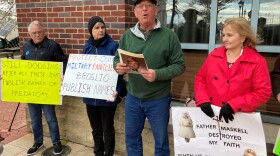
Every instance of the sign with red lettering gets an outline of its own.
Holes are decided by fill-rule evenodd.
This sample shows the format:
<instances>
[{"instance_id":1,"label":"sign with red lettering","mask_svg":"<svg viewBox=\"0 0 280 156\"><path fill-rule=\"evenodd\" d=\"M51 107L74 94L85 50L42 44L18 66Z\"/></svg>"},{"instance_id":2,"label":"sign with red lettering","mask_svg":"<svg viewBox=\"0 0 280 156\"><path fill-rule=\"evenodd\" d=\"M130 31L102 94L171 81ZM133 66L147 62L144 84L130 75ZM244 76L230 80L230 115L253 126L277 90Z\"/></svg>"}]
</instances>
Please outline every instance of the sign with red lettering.
<instances>
[{"instance_id":1,"label":"sign with red lettering","mask_svg":"<svg viewBox=\"0 0 280 156\"><path fill-rule=\"evenodd\" d=\"M210 118L197 107L172 107L172 121L173 125L174 145L175 156L242 156L246 156L267 155L265 138L261 120L260 113L245 113L237 112L234 116L234 120L227 123L223 120L218 120L219 112L220 108L216 106L212 105L215 114L215 118Z\"/></svg>"},{"instance_id":2,"label":"sign with red lettering","mask_svg":"<svg viewBox=\"0 0 280 156\"><path fill-rule=\"evenodd\" d=\"M118 74L114 71L113 66L113 60L114 56L106 55L98 55L76 54L70 54L65 73L63 83L61 86L61 94L64 95L83 97L92 98L98 99L109 100L113 101L114 99L113 94L115 93L117 84Z\"/></svg>"}]
</instances>

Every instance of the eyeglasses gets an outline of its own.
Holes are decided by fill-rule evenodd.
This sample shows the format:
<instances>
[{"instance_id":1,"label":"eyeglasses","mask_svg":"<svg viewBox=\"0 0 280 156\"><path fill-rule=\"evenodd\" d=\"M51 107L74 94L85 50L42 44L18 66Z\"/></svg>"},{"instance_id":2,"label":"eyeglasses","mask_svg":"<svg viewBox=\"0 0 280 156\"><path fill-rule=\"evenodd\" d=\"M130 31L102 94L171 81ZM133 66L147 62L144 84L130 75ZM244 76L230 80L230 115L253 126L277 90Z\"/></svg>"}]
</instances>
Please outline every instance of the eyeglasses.
<instances>
[{"instance_id":1,"label":"eyeglasses","mask_svg":"<svg viewBox=\"0 0 280 156\"><path fill-rule=\"evenodd\" d=\"M139 4L135 6L137 7L135 8L139 9L143 9L145 7L147 9L151 8L151 7L155 5L153 4Z\"/></svg>"},{"instance_id":2,"label":"eyeglasses","mask_svg":"<svg viewBox=\"0 0 280 156\"><path fill-rule=\"evenodd\" d=\"M37 35L35 34L41 35L45 32L42 31L39 31L35 32L31 32L32 35Z\"/></svg>"}]
</instances>

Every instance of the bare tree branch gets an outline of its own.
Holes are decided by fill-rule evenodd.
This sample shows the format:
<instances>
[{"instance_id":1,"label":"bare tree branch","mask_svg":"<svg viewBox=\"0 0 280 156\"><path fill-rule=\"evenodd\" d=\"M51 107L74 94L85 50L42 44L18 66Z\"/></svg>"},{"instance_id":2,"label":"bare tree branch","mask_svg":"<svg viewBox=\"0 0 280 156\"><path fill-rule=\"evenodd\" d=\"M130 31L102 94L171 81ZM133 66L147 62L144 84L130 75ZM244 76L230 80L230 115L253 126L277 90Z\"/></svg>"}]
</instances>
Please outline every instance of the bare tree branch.
<instances>
[{"instance_id":1,"label":"bare tree branch","mask_svg":"<svg viewBox=\"0 0 280 156\"><path fill-rule=\"evenodd\" d=\"M0 0L0 28L14 16L15 16L15 11L16 13L15 6L15 0Z\"/></svg>"}]
</instances>

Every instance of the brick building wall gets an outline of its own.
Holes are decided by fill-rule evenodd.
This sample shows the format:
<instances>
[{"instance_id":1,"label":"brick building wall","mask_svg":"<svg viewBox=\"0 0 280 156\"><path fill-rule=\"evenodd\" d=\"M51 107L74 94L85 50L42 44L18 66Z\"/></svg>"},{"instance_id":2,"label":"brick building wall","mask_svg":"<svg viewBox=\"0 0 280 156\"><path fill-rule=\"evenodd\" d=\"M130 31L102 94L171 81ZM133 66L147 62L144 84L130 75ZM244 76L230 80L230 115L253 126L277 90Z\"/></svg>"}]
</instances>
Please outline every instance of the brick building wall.
<instances>
[{"instance_id":1,"label":"brick building wall","mask_svg":"<svg viewBox=\"0 0 280 156\"><path fill-rule=\"evenodd\" d=\"M89 36L87 25L88 20L93 16L100 16L105 20L107 33L111 35L114 40L118 41L126 29L134 25L137 21L133 12L133 1L129 0L16 0L17 18L20 43L21 47L26 40L30 39L27 28L30 23L35 20L43 22L47 33L47 37L51 38L60 44L65 53L69 54L74 53L81 53L84 45ZM63 99L63 105L56 108L61 136L61 139L83 144L87 146L93 147L93 142L90 125L87 116L85 106L82 101L82 98L65 96ZM122 155L126 155L124 137L124 105L122 102L117 109L115 117L116 141L116 153ZM144 155L153 155L153 150L154 143L152 133L148 123L143 132L144 150ZM49 136L49 132L48 127L43 116L44 135ZM170 148L173 149L173 141L172 129L170 132ZM30 131L31 131L29 114L27 109L27 124Z\"/></svg>"},{"instance_id":2,"label":"brick building wall","mask_svg":"<svg viewBox=\"0 0 280 156\"><path fill-rule=\"evenodd\" d=\"M97 15L103 17L106 24L108 34L112 36L114 40L118 41L125 30L135 24L136 20L133 11L133 0L16 0L17 15L20 44L22 47L23 42L30 38L27 31L27 27L29 23L35 20L38 20L43 22L46 28L47 36L52 39L60 43L65 53L81 53L84 44L89 36L87 24L89 18ZM67 140L83 144L87 146L93 146L93 144L90 125L87 118L85 106L82 102L81 98L64 96L63 101L63 105L57 107L57 111L61 134L61 138ZM207 56L207 51L196 51L184 50L184 54L186 59L187 65L186 71L180 76L173 79L172 86L172 97L183 101L188 97L193 97L193 84L195 75ZM116 154L125 155L124 128L124 105L122 102L118 107L115 117L116 139ZM143 134L144 150L144 155L153 155L153 150L154 144L152 134L148 124L146 124ZM277 54L261 53L267 60L270 71L274 64ZM169 134L171 155L174 155L172 126L169 126ZM268 103L275 103L275 105L267 105L263 106L263 110L269 109L273 110L277 103L272 97ZM49 134L46 122L44 122L44 134L48 136ZM29 115L27 115L27 123L30 128L30 122Z\"/></svg>"},{"instance_id":3,"label":"brick building wall","mask_svg":"<svg viewBox=\"0 0 280 156\"><path fill-rule=\"evenodd\" d=\"M118 40L125 30L125 29L129 27L136 22L133 11L132 1L124 0L55 0L16 0L16 4L18 27L21 45L23 44L23 42L29 39L27 28L28 24L33 21L36 20L43 22L46 28L47 36L52 39L60 43L64 51L69 54L72 53L81 53L81 51L85 42L89 36L87 25L88 20L93 16L101 16L104 20L106 24L108 34L110 34L114 40Z\"/></svg>"}]
</instances>

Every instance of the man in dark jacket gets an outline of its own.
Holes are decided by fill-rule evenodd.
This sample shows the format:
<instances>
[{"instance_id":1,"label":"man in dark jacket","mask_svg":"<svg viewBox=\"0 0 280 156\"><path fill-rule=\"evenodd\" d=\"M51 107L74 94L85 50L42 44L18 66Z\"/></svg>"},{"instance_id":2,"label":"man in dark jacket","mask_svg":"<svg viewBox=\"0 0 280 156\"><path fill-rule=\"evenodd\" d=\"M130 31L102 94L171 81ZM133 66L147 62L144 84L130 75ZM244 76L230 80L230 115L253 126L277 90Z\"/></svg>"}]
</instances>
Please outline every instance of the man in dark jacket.
<instances>
[{"instance_id":1,"label":"man in dark jacket","mask_svg":"<svg viewBox=\"0 0 280 156\"><path fill-rule=\"evenodd\" d=\"M274 69L273 70L270 74L271 77L272 89L275 96L279 103L280 101L280 55L279 55L275 63Z\"/></svg>"},{"instance_id":2,"label":"man in dark jacket","mask_svg":"<svg viewBox=\"0 0 280 156\"><path fill-rule=\"evenodd\" d=\"M33 21L28 27L28 32L31 38L31 39L24 43L23 48L23 53L21 57L24 61L25 60L52 61L63 62L68 59L62 50L59 44L52 40L46 37L43 25L37 21ZM54 149L53 153L58 154L62 153L62 146L61 146L59 130L58 123L55 111L55 105L41 104L28 104L29 114L30 112L31 123L32 129L34 136L34 145L27 151L27 155L32 155L36 153L43 145L43 138L42 115L43 110L48 125L50 134Z\"/></svg>"}]
</instances>

